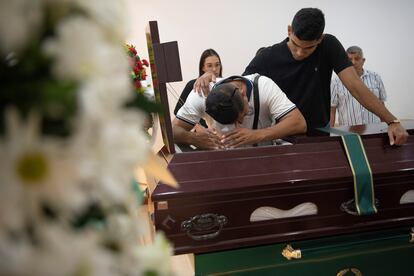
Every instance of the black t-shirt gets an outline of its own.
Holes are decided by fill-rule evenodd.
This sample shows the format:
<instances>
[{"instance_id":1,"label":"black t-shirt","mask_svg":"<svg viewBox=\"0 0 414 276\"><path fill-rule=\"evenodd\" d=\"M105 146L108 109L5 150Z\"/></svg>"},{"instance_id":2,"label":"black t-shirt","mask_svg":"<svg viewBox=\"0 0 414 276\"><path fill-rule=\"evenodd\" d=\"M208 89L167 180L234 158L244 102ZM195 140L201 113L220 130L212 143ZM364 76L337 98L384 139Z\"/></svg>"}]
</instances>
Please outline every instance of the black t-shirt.
<instances>
[{"instance_id":1,"label":"black t-shirt","mask_svg":"<svg viewBox=\"0 0 414 276\"><path fill-rule=\"evenodd\" d=\"M306 59L299 61L294 59L287 45L288 38L282 42L266 48L257 55L250 63L245 70L244 75L256 73L269 77L285 92L287 96L301 111L307 122L308 128L323 127L329 123L330 113L330 84L333 70L337 73L352 65L348 58L347 54L340 42L333 35L325 34L323 39L314 52Z\"/></svg>"}]
</instances>

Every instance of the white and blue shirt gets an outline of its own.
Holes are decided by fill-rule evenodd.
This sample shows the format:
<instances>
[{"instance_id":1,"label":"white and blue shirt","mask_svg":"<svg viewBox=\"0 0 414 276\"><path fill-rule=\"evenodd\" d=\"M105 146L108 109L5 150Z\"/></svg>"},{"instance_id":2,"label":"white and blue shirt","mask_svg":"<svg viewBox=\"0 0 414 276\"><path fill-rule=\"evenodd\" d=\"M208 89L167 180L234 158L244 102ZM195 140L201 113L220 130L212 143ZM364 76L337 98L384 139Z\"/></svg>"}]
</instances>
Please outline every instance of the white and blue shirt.
<instances>
[{"instance_id":1,"label":"white and blue shirt","mask_svg":"<svg viewBox=\"0 0 414 276\"><path fill-rule=\"evenodd\" d=\"M375 123L381 122L381 119L361 105L352 95L342 83L338 76L335 76L331 82L331 106L336 107L337 111L338 125L355 125ZM361 79L368 88L380 101L385 102L386 100L386 92L381 77L376 73L368 70L364 70Z\"/></svg>"}]
</instances>

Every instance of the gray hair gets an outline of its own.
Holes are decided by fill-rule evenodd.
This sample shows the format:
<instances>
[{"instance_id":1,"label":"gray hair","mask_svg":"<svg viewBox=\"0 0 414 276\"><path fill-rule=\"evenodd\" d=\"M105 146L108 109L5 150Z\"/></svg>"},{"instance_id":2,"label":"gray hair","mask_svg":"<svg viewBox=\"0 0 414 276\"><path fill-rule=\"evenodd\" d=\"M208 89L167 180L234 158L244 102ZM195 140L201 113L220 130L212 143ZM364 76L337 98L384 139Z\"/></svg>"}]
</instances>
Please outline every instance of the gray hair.
<instances>
[{"instance_id":1,"label":"gray hair","mask_svg":"<svg viewBox=\"0 0 414 276\"><path fill-rule=\"evenodd\" d=\"M353 46L349 47L347 50L346 49L347 53L352 54L357 54L361 56L362 58L363 56L363 52L361 48L357 46Z\"/></svg>"}]
</instances>

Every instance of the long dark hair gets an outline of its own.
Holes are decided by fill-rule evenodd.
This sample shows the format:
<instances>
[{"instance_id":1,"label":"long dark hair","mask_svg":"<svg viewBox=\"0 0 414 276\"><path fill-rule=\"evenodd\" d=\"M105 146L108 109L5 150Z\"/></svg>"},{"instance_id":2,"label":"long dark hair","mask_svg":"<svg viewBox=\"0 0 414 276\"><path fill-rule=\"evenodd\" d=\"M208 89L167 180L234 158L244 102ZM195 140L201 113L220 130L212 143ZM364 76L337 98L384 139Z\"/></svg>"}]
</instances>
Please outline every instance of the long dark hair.
<instances>
[{"instance_id":1,"label":"long dark hair","mask_svg":"<svg viewBox=\"0 0 414 276\"><path fill-rule=\"evenodd\" d=\"M222 69L223 69L220 57L218 53L213 49L206 49L202 54L200 58L199 65L199 76L203 75L204 73L202 69L203 69L204 64L207 57L213 56L217 56L219 60L220 64L220 68L219 77L222 77Z\"/></svg>"}]
</instances>

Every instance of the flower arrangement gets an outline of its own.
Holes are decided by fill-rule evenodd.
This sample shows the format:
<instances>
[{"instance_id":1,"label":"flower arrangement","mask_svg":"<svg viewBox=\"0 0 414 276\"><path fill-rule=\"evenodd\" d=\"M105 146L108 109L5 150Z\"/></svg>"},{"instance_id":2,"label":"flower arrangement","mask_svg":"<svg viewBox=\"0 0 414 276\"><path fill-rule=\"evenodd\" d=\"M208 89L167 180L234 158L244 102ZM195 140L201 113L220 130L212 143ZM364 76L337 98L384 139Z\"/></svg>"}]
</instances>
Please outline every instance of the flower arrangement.
<instances>
[{"instance_id":1,"label":"flower arrangement","mask_svg":"<svg viewBox=\"0 0 414 276\"><path fill-rule=\"evenodd\" d=\"M80 0L14 0L0 2L0 156L0 275L169 275L171 249L162 235L157 235L153 244L148 246L140 246L139 241L144 229L144 220L137 215L138 202L134 189L136 185L133 174L137 165L144 166L151 157L147 140L141 129L145 116L143 111L152 112L140 99L130 83L128 62L123 47L123 42L126 35L125 6L123 1L99 0L84 1Z\"/></svg>"},{"instance_id":2,"label":"flower arrangement","mask_svg":"<svg viewBox=\"0 0 414 276\"><path fill-rule=\"evenodd\" d=\"M146 68L144 68L149 66L148 60L144 59L140 59L135 48L136 47L131 44L126 44L126 49L127 53L130 58L130 65L131 69L130 74L134 84L135 89L140 93L143 93L144 90L142 85L142 81L146 80L147 75L146 72Z\"/></svg>"}]
</instances>

